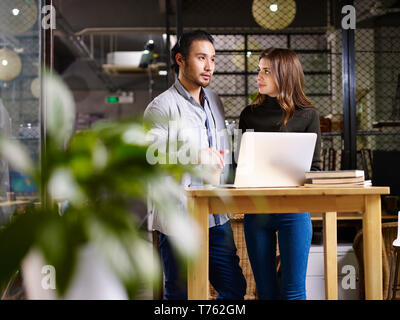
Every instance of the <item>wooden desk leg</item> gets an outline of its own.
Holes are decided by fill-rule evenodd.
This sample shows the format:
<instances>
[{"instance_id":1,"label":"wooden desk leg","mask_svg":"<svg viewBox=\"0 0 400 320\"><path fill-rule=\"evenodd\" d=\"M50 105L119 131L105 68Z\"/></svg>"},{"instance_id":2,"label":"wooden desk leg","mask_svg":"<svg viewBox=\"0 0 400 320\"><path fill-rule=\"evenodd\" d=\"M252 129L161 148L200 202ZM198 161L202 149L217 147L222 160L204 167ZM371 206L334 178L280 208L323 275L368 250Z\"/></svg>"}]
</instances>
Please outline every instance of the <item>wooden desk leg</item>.
<instances>
[{"instance_id":1,"label":"wooden desk leg","mask_svg":"<svg viewBox=\"0 0 400 320\"><path fill-rule=\"evenodd\" d=\"M325 285L325 296L327 300L338 300L338 285L337 262L337 212L327 212L323 214L323 230L324 252Z\"/></svg>"},{"instance_id":2,"label":"wooden desk leg","mask_svg":"<svg viewBox=\"0 0 400 320\"><path fill-rule=\"evenodd\" d=\"M381 201L379 195L365 195L365 212L363 216L363 235L364 259L365 281L365 298L368 300L382 300L383 296L382 269L382 245L381 222Z\"/></svg>"},{"instance_id":3,"label":"wooden desk leg","mask_svg":"<svg viewBox=\"0 0 400 320\"><path fill-rule=\"evenodd\" d=\"M188 198L188 208L199 225L202 232L201 237L199 250L199 254L195 259L188 262L188 300L207 300L209 297L209 242L208 215L209 213L208 198Z\"/></svg>"}]
</instances>

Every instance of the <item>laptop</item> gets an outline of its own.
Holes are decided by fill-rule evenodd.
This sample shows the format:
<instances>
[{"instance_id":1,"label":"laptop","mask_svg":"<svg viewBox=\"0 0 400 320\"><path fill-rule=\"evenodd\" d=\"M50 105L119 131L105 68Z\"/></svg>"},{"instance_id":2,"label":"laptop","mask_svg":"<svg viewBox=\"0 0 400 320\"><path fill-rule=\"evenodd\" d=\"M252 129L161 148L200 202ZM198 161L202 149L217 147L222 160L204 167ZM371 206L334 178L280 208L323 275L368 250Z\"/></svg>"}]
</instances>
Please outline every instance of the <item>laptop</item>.
<instances>
[{"instance_id":1,"label":"laptop","mask_svg":"<svg viewBox=\"0 0 400 320\"><path fill-rule=\"evenodd\" d=\"M305 172L310 170L317 137L317 133L299 133L277 132L245 132L242 136L235 179L233 185L224 185L220 187L249 188L276 187L286 187L303 186L305 179Z\"/></svg>"}]
</instances>

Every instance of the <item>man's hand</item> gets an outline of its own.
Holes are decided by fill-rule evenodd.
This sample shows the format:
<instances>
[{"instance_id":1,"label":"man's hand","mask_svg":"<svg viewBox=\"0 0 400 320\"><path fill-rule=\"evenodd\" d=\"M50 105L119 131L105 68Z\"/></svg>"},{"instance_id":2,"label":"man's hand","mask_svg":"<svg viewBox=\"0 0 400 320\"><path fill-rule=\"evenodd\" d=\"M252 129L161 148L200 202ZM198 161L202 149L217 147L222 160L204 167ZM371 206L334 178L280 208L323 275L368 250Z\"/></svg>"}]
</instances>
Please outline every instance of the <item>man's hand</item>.
<instances>
[{"instance_id":1,"label":"man's hand","mask_svg":"<svg viewBox=\"0 0 400 320\"><path fill-rule=\"evenodd\" d=\"M223 155L229 153L229 150L217 150L213 147L209 147L211 148L201 150L200 153L200 164L204 164L217 165L222 169L225 165Z\"/></svg>"}]
</instances>

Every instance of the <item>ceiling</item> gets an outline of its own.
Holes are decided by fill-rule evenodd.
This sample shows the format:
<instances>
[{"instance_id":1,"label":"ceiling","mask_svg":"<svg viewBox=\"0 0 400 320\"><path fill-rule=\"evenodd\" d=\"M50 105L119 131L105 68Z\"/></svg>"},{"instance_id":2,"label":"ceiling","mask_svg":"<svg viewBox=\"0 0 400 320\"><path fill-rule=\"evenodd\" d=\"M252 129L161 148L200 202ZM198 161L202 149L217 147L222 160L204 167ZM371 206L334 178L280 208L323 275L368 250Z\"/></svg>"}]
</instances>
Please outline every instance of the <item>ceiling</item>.
<instances>
[{"instance_id":1,"label":"ceiling","mask_svg":"<svg viewBox=\"0 0 400 320\"><path fill-rule=\"evenodd\" d=\"M165 0L119 0L115 1L103 0L56 0L54 3L58 13L66 18L75 32L92 27L138 27L142 28L157 27L165 27L166 21L165 13L166 11ZM183 27L225 27L229 28L236 27L258 27L251 14L252 0L182 0ZM326 26L326 15L327 1L321 0L296 0L297 6L297 13L291 27ZM169 10L172 14L168 17L172 28L176 25L175 12L176 0L170 0ZM309 19L311 11L318 14L313 15L313 19Z\"/></svg>"},{"instance_id":2,"label":"ceiling","mask_svg":"<svg viewBox=\"0 0 400 320\"><path fill-rule=\"evenodd\" d=\"M57 28L54 41L55 53L55 68L58 72L74 79L70 84L73 90L130 88L135 87L144 89L148 87L147 75L123 76L108 76L100 69L105 60L108 51L134 51L143 50L147 40L152 39L155 43L155 52L160 53L160 59L166 61L167 57L165 42L162 37L168 22L171 33L175 33L176 23L176 0L113 0L54 0L57 14ZM275 32L262 29L255 21L251 12L252 0L182 0L182 24L184 29L195 28L205 29L212 33L225 33L242 31L255 32ZM294 20L285 31L326 30L328 23L336 27L340 27L342 1L336 0L296 0L297 11ZM357 15L363 11L363 21L358 23L356 27L368 27L380 25L399 25L400 17L400 12L390 12L385 9L392 8L400 8L400 0L387 0L383 1L365 0L355 0ZM165 80L162 76L155 79L155 86L165 87ZM76 77L81 77L82 73L86 75L84 81L76 81ZM102 28L97 33L87 28ZM369 12L372 7L377 7L379 11ZM93 41L90 43L90 34L93 34ZM112 37L108 28L114 30ZM383 7L386 11L379 10Z\"/></svg>"}]
</instances>

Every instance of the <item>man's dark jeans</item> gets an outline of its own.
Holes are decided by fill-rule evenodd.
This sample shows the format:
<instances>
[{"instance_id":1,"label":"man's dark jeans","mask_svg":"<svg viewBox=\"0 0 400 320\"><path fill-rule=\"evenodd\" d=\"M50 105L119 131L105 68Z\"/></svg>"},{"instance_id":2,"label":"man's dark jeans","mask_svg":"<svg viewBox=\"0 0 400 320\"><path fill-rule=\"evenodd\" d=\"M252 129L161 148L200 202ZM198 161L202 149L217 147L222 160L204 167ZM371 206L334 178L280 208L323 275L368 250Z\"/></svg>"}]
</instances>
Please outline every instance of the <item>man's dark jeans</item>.
<instances>
[{"instance_id":1,"label":"man's dark jeans","mask_svg":"<svg viewBox=\"0 0 400 320\"><path fill-rule=\"evenodd\" d=\"M236 253L237 250L233 238L233 234L230 222L229 221L222 225L216 226L209 229L209 278L212 285L218 293L217 299L222 299L239 300L243 299L246 292L246 282L239 264L239 258ZM187 276L181 263L179 263L168 238L165 234L158 232L159 244L165 283L165 293L164 298L167 300L187 300Z\"/></svg>"}]
</instances>

